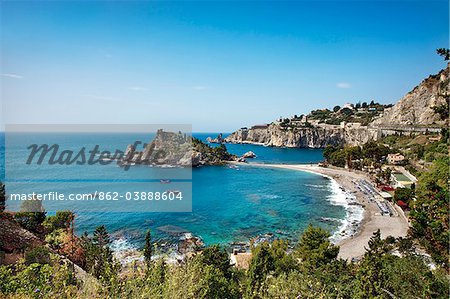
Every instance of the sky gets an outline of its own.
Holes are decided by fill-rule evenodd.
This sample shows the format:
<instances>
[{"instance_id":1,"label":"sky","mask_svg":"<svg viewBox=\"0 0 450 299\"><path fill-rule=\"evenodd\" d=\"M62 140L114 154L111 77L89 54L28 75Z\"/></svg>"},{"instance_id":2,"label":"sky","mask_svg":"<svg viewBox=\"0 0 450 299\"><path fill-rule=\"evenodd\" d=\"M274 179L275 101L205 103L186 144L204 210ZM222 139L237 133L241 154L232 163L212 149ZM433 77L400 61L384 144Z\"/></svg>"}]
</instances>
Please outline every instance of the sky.
<instances>
[{"instance_id":1,"label":"sky","mask_svg":"<svg viewBox=\"0 0 450 299\"><path fill-rule=\"evenodd\" d=\"M280 117L305 114L312 110L373 99L382 103L394 103L425 78L445 67L445 61L435 53L436 48L449 47L449 1L370 1L252 1L204 2L184 1L131 1L127 2L113 1L1 1L1 90L2 112L0 129L6 124L191 124L194 132L231 132L241 127L270 122Z\"/></svg>"}]
</instances>

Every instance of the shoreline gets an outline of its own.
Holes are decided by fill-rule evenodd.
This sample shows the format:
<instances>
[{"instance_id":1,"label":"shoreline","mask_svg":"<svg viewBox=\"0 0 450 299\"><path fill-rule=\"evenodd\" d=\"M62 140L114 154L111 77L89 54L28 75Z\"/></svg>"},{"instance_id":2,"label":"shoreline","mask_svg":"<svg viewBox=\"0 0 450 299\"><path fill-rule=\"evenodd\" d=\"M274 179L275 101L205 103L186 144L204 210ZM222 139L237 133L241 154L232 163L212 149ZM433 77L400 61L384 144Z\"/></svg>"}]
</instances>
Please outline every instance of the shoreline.
<instances>
[{"instance_id":1,"label":"shoreline","mask_svg":"<svg viewBox=\"0 0 450 299\"><path fill-rule=\"evenodd\" d=\"M381 216L379 207L374 201L370 201L366 195L358 189L356 182L360 180L365 180L371 182L370 178L366 174L335 167L319 167L318 164L272 164L233 162L227 164L251 167L261 167L293 170L307 172L326 177L331 180L333 197L328 198L333 204L343 206L346 211L346 215L338 229L331 237L332 242L340 247L338 258L350 260L361 258L364 254L369 240L377 229L380 229L382 239L388 236L399 237L403 237L407 235L409 225L401 210L397 207L393 206L394 212L399 215L393 216ZM141 255L135 246L131 248L119 248L122 246L117 246L115 251L116 257L125 264L131 261L143 259ZM183 254L175 256L172 253L169 258L174 261L182 258ZM126 245L120 240L115 240L120 243L116 245Z\"/></svg>"},{"instance_id":2,"label":"shoreline","mask_svg":"<svg viewBox=\"0 0 450 299\"><path fill-rule=\"evenodd\" d=\"M379 228L383 239L388 236L399 237L406 237L409 226L398 207L394 206L395 212L399 214L398 216L382 216L376 203L369 201L366 195L359 190L353 181L363 179L371 183L370 178L365 174L344 169L332 167L328 168L320 167L316 164L274 164L252 163L244 163L234 162L233 164L244 165L256 167L266 167L295 170L308 172L324 176L333 180L341 187L345 189L344 194L353 196L363 209L362 218L356 226L356 232L352 235L345 235L343 239L339 240L336 245L340 246L339 257L345 259L357 259L363 256L365 252L365 247L368 247L368 242L374 232Z\"/></svg>"}]
</instances>

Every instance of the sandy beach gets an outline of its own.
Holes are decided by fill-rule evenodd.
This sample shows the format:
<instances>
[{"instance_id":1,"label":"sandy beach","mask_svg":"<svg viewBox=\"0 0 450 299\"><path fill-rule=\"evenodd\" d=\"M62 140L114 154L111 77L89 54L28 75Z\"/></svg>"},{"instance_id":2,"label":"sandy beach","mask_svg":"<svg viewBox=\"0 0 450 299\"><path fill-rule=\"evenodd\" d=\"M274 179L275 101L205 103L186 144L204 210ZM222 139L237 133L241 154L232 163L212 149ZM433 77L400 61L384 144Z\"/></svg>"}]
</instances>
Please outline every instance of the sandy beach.
<instances>
[{"instance_id":1,"label":"sandy beach","mask_svg":"<svg viewBox=\"0 0 450 299\"><path fill-rule=\"evenodd\" d=\"M328 168L320 167L316 164L308 165L303 164L299 165L277 164L261 164L251 163L247 165L262 167L268 167L306 171L331 177L348 192L353 193L357 200L364 208L363 218L359 230L352 236L348 237L337 243L340 247L339 257L345 259L360 258L365 252L365 247L368 247L368 241L374 232L379 228L383 239L389 236L398 237L407 235L409 225L403 213L399 207L394 206L395 211L399 216L381 216L380 210L375 202L370 202L366 195L357 188L354 180L364 179L371 183L370 179L365 173L350 171L340 168Z\"/></svg>"}]
</instances>

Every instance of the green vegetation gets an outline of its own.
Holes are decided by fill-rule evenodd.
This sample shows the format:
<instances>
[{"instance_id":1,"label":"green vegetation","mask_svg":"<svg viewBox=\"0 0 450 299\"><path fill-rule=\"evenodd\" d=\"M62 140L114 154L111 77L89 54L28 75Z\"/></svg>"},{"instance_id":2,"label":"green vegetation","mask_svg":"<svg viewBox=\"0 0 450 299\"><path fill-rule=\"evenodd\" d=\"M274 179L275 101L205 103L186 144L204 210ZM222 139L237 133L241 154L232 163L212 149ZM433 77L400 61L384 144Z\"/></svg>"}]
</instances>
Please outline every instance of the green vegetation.
<instances>
[{"instance_id":1,"label":"green vegetation","mask_svg":"<svg viewBox=\"0 0 450 299\"><path fill-rule=\"evenodd\" d=\"M393 198L395 202L402 201L407 204L409 205L409 204L413 199L415 197L415 193L414 190L407 188L397 188L395 191L394 196Z\"/></svg>"},{"instance_id":2,"label":"green vegetation","mask_svg":"<svg viewBox=\"0 0 450 299\"><path fill-rule=\"evenodd\" d=\"M375 117L379 116L385 109L390 107L393 105L385 105L377 103L371 101L369 105L367 102L359 102L349 107L334 106L332 110L326 109L320 109L311 111L309 115L307 115L308 119L313 120L317 120L321 123L324 123L332 125L338 125L342 122L357 123L361 123L362 125L366 125L373 121ZM282 121L285 123L287 121Z\"/></svg>"},{"instance_id":3,"label":"green vegetation","mask_svg":"<svg viewBox=\"0 0 450 299\"><path fill-rule=\"evenodd\" d=\"M446 48L438 48L436 51L438 55L442 56L446 61L450 60L450 49Z\"/></svg>"},{"instance_id":4,"label":"green vegetation","mask_svg":"<svg viewBox=\"0 0 450 299\"><path fill-rule=\"evenodd\" d=\"M449 270L449 251L450 245L449 240L450 236L449 217L449 191L448 184L450 180L449 167L450 160L449 155L448 130L443 129L439 140L437 135L401 136L395 135L387 136L379 142L369 142L360 147L327 147L323 153L329 164L341 167L351 164L352 168L361 169L361 166L371 164L375 166L380 181L388 182L390 175L389 168L380 169L382 165L387 163L384 158L389 153L401 153L406 157L408 163L405 167L418 177L417 187L410 189L397 188L394 195L395 203L400 200L407 204L411 210L409 216L412 226L410 234L414 239L430 253L434 261L443 269ZM355 164L355 159L360 161Z\"/></svg>"},{"instance_id":5,"label":"green vegetation","mask_svg":"<svg viewBox=\"0 0 450 299\"><path fill-rule=\"evenodd\" d=\"M101 281L105 283L110 283L117 279L117 273L119 268L119 264L113 260L112 252L110 248L110 238L105 226L98 226L94 232L93 237L89 237L86 233L82 238L82 245L85 255L85 269Z\"/></svg>"},{"instance_id":6,"label":"green vegetation","mask_svg":"<svg viewBox=\"0 0 450 299\"><path fill-rule=\"evenodd\" d=\"M149 229L146 233L145 239L145 243L143 251L144 259L146 264L150 266L152 254L151 234L150 230Z\"/></svg>"},{"instance_id":7,"label":"green vegetation","mask_svg":"<svg viewBox=\"0 0 450 299\"><path fill-rule=\"evenodd\" d=\"M25 263L26 265L30 265L34 263L43 264L50 264L50 253L48 249L44 246L37 246L37 247L30 249L26 251L24 257Z\"/></svg>"},{"instance_id":8,"label":"green vegetation","mask_svg":"<svg viewBox=\"0 0 450 299\"><path fill-rule=\"evenodd\" d=\"M166 265L162 259L135 266L127 270L126 274L119 275L119 266L115 265L109 249L109 235L104 227L97 228L92 238L87 238L86 256L89 261L85 267L95 278L76 279L72 267L41 247L37 247L24 261L11 266L0 266L0 294L9 298L186 298L361 298L449 298L449 281L442 269L430 270L420 256L415 255L411 240L389 238L383 241L378 230L371 239L366 253L360 262L347 262L336 258L340 249L329 242L329 233L320 228L309 226L292 252L288 252L288 243L280 239L272 243L265 242L253 247L250 265L248 271L238 270L230 265L228 253L217 245L206 248L203 252L187 259L182 265ZM402 253L401 257L390 254L396 250Z\"/></svg>"},{"instance_id":9,"label":"green vegetation","mask_svg":"<svg viewBox=\"0 0 450 299\"><path fill-rule=\"evenodd\" d=\"M71 211L57 211L55 215L56 216L49 216L43 221L43 225L47 230L47 232L52 232L59 229L69 229L73 221L75 216L74 215Z\"/></svg>"},{"instance_id":10,"label":"green vegetation","mask_svg":"<svg viewBox=\"0 0 450 299\"><path fill-rule=\"evenodd\" d=\"M193 151L199 152L202 156L202 160L210 164L221 164L225 162L223 161L228 161L232 160L235 156L229 153L225 145L221 144L216 147L212 147L206 144L200 140L196 138L192 138Z\"/></svg>"},{"instance_id":11,"label":"green vegetation","mask_svg":"<svg viewBox=\"0 0 450 299\"><path fill-rule=\"evenodd\" d=\"M449 251L450 245L449 240L450 236L449 217L449 192L448 183L450 179L449 170L448 166L450 161L449 157L445 156L435 160L429 170L421 174L419 178L419 182L416 193L417 200L412 203L412 209L410 215L412 227L411 234L419 240L420 244L424 246L438 264L449 271Z\"/></svg>"},{"instance_id":12,"label":"green vegetation","mask_svg":"<svg viewBox=\"0 0 450 299\"><path fill-rule=\"evenodd\" d=\"M23 261L15 264L14 267L8 266L0 266L0 297L4 296L7 298L76 298L78 291L77 285L70 267L65 263L61 264L54 255L50 264L46 263L45 264L33 263L27 266Z\"/></svg>"},{"instance_id":13,"label":"green vegetation","mask_svg":"<svg viewBox=\"0 0 450 299\"><path fill-rule=\"evenodd\" d=\"M385 145L372 141L371 141L361 146L347 146L343 147L335 146L327 146L324 150L323 154L328 163L335 166L340 167L348 166L353 169L361 169L364 167L373 167L379 169L387 154L392 151Z\"/></svg>"},{"instance_id":14,"label":"green vegetation","mask_svg":"<svg viewBox=\"0 0 450 299\"><path fill-rule=\"evenodd\" d=\"M388 136L377 142L369 142L361 146L347 147L328 147L323 151L328 163L338 166L348 165L354 168L375 170L380 181L389 182L392 170L385 165L387 154L399 152L407 157L407 167L419 177L416 187L411 189L397 189L394 194L394 201L402 200L410 207L411 228L408 237L395 239L390 237L383 240L379 231L374 234L364 255L359 261L345 261L338 258L339 248L329 241L330 234L321 228L310 226L305 230L297 244L289 244L284 240L277 240L271 243L265 242L252 247L252 257L247 272L229 265L229 253L218 245L207 247L200 253L187 258L183 263L174 265L166 264L163 257L152 260L153 251L150 231L146 233L143 251L144 261L124 268L114 259L110 246L110 238L105 226L99 226L91 236L84 234L80 239L72 234L74 215L69 211L62 211L47 217L41 206L32 200L26 211L17 213L10 219L41 236L48 244L26 248L22 259L14 265L0 266L0 297L13 298L230 298L430 298L450 298L449 263L449 180L448 130L442 130L440 141L436 135L404 136ZM226 147L213 148L193 140L195 149L208 155L226 157ZM72 264L54 253L62 254L91 275L77 276ZM416 248L423 248L430 254L436 268L430 267L428 259L418 254Z\"/></svg>"}]
</instances>

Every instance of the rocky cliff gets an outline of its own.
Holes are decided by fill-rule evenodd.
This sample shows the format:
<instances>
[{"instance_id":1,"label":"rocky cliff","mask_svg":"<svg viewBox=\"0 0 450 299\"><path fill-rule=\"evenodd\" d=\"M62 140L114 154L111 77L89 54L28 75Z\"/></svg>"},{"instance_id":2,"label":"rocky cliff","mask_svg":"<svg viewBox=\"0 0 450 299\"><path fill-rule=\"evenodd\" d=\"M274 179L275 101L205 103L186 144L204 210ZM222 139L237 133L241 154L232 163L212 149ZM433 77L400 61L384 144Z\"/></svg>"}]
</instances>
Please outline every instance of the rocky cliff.
<instances>
[{"instance_id":1,"label":"rocky cliff","mask_svg":"<svg viewBox=\"0 0 450 299\"><path fill-rule=\"evenodd\" d=\"M226 142L233 143L247 143L258 144L267 146L284 147L317 148L323 148L328 145L355 144L363 143L377 138L377 130L369 129L366 127L361 127L337 126L322 124L313 127L303 128L285 128L276 123L272 123L265 128L259 128L241 129L233 133L225 139Z\"/></svg>"},{"instance_id":2,"label":"rocky cliff","mask_svg":"<svg viewBox=\"0 0 450 299\"><path fill-rule=\"evenodd\" d=\"M125 166L132 164L162 165L179 166L191 166L192 144L192 138L180 132L177 133L173 132L166 132L161 129L157 131L156 136L150 143L146 144L143 151L138 151L133 144L128 145L123 157L120 159L119 164Z\"/></svg>"},{"instance_id":3,"label":"rocky cliff","mask_svg":"<svg viewBox=\"0 0 450 299\"><path fill-rule=\"evenodd\" d=\"M384 127L389 126L394 127L394 132L396 126L404 128L408 126L409 132L414 131L414 126L442 126L448 122L448 103L450 95L449 84L449 64L446 69L442 70L437 74L426 79L406 95L394 106L385 110L382 116L365 126L360 123L347 123L343 122L339 125L326 124L327 120L312 120L308 116L304 117L288 119L273 122L269 125L258 125L249 129L245 128L240 129L225 138L225 142L234 143L248 143L280 147L323 148L329 145L351 145L362 144L371 140L375 140L381 136ZM352 106L346 109L356 115L365 109L366 113L376 108L356 108Z\"/></svg>"},{"instance_id":4,"label":"rocky cliff","mask_svg":"<svg viewBox=\"0 0 450 299\"><path fill-rule=\"evenodd\" d=\"M443 119L439 113L436 113L433 107L446 106L448 110L448 100L450 95L449 82L450 63L446 68L440 71L438 74L430 76L409 92L391 108L385 110L384 115L373 122L372 126L395 125L443 125L448 119Z\"/></svg>"}]
</instances>

